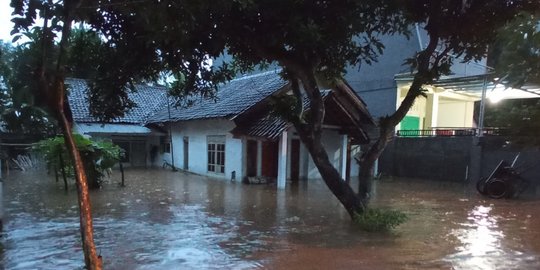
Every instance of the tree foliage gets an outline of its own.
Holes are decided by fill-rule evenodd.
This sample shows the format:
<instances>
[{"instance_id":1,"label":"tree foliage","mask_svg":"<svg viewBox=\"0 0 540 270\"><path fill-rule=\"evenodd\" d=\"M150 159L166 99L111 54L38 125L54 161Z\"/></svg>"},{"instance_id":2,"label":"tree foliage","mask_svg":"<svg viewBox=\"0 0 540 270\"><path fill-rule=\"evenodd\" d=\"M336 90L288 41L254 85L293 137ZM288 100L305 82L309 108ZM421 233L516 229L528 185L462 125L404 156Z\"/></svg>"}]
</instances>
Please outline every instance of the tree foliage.
<instances>
[{"instance_id":1,"label":"tree foliage","mask_svg":"<svg viewBox=\"0 0 540 270\"><path fill-rule=\"evenodd\" d=\"M520 147L536 147L540 146L540 99L527 99L525 100L505 100L487 107L485 115L485 122L486 126L500 128L502 129L502 134L506 136L511 144Z\"/></svg>"},{"instance_id":2,"label":"tree foliage","mask_svg":"<svg viewBox=\"0 0 540 270\"><path fill-rule=\"evenodd\" d=\"M503 78L510 83L509 86L516 87L520 87L526 83L540 85L540 11L536 11L539 12L535 14L527 13L521 13L515 16L512 22L500 29L497 36L497 40L494 46L496 53L492 54L494 60L495 69L499 77Z\"/></svg>"},{"instance_id":3,"label":"tree foliage","mask_svg":"<svg viewBox=\"0 0 540 270\"><path fill-rule=\"evenodd\" d=\"M2 41L0 41L0 112L3 112L9 108L11 104L11 98L10 100L9 90L6 84L6 78L9 78L11 74L10 64L12 63L12 57L14 48L9 43L5 43Z\"/></svg>"},{"instance_id":4,"label":"tree foliage","mask_svg":"<svg viewBox=\"0 0 540 270\"><path fill-rule=\"evenodd\" d=\"M45 68L49 72L55 68L54 61L59 49L57 42L46 43L48 53L44 61L41 54L44 44L42 39L43 31L41 27L34 27L23 33L27 41L15 47L9 44L2 44L2 55L0 67L0 75L3 79L3 90L0 94L3 106L2 117L6 127L10 132L38 135L44 137L55 135L58 131L55 119L50 117L47 106L44 102L45 100L39 92L36 77L37 67L43 60L46 64ZM100 37L94 32L81 27L74 30L70 40L71 45L67 54L66 67L66 76L84 79L94 78L102 57L100 53L103 43Z\"/></svg>"},{"instance_id":5,"label":"tree foliage","mask_svg":"<svg viewBox=\"0 0 540 270\"><path fill-rule=\"evenodd\" d=\"M371 232L386 232L390 231L394 229L401 224L405 222L408 218L406 214L400 211L396 210L375 208L371 208L360 214L356 214L353 220L361 229Z\"/></svg>"},{"instance_id":6,"label":"tree foliage","mask_svg":"<svg viewBox=\"0 0 540 270\"><path fill-rule=\"evenodd\" d=\"M518 13L513 20L498 31L497 39L494 45L494 51L491 55L495 70L499 77L510 87L519 88L526 84L540 86L540 9L535 13ZM511 143L523 147L540 146L540 103L537 98L530 100L506 100L488 107L486 113L485 121L488 126L503 128Z\"/></svg>"},{"instance_id":7,"label":"tree foliage","mask_svg":"<svg viewBox=\"0 0 540 270\"><path fill-rule=\"evenodd\" d=\"M6 130L16 133L27 134L43 137L56 133L56 129L54 124L54 120L48 118L47 113L41 108L34 106L34 97L31 89L36 86L32 76L32 65L36 64L34 60L37 56L37 50L35 46L35 41L30 41L22 45L14 47L10 44L3 44L0 59L1 94L1 113L0 117L4 124ZM26 33L28 38L37 38L37 28L33 31Z\"/></svg>"}]
</instances>

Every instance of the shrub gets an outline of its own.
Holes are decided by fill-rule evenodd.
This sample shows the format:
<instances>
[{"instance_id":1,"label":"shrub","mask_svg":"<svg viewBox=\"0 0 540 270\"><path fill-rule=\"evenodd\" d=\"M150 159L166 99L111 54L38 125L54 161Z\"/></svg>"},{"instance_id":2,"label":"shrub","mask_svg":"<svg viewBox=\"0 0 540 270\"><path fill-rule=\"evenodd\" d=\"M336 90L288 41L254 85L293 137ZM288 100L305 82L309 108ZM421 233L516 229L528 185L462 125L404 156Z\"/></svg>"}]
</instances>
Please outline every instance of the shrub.
<instances>
[{"instance_id":1,"label":"shrub","mask_svg":"<svg viewBox=\"0 0 540 270\"><path fill-rule=\"evenodd\" d=\"M397 210L383 209L376 209L369 208L360 214L356 214L354 221L360 228L366 231L375 232L385 232L389 231L393 229L399 225L407 221L408 217L402 212Z\"/></svg>"},{"instance_id":2,"label":"shrub","mask_svg":"<svg viewBox=\"0 0 540 270\"><path fill-rule=\"evenodd\" d=\"M114 166L119 161L123 151L119 146L107 141L94 141L75 133L73 137L76 145L80 152L85 168L88 179L89 188L98 188L102 185L102 180L106 171ZM33 148L43 155L50 170L60 170L62 163L68 176L74 176L73 165L70 156L65 146L63 136L56 136L56 137L43 140L37 143ZM60 160L62 157L62 162Z\"/></svg>"}]
</instances>

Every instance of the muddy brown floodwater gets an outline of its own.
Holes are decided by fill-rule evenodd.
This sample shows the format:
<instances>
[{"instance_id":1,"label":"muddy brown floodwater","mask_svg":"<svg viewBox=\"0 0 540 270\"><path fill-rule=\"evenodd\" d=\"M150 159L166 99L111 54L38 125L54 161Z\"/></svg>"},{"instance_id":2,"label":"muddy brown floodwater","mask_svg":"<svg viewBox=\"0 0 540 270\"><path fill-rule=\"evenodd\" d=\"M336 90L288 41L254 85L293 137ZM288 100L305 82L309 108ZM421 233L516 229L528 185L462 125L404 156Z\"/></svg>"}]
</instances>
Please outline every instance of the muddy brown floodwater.
<instances>
[{"instance_id":1,"label":"muddy brown floodwater","mask_svg":"<svg viewBox=\"0 0 540 270\"><path fill-rule=\"evenodd\" d=\"M118 187L119 177L117 171L103 189L92 193L96 245L104 260L105 269L540 269L540 201L534 193L519 200L491 200L478 196L474 190L458 184L402 179L384 179L377 182L373 204L380 207L391 207L406 211L410 220L392 233L364 233L353 226L345 212L321 181L315 180L287 186L286 191L277 191L275 186L257 185L253 186L163 170L127 170L125 188ZM56 183L42 172L17 172L4 180L5 229L1 239L0 256L1 267L7 269L82 269L83 262L78 224L78 212L74 187L66 194L62 189L62 183Z\"/></svg>"}]
</instances>

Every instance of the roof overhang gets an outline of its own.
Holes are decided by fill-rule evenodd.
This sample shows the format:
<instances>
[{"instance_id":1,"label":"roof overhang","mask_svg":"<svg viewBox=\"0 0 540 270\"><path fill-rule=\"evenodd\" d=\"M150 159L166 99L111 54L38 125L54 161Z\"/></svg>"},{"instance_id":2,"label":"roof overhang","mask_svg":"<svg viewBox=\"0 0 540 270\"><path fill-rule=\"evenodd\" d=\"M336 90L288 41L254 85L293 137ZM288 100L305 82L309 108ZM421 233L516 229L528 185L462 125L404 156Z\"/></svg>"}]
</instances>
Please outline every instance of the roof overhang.
<instances>
[{"instance_id":1,"label":"roof overhang","mask_svg":"<svg viewBox=\"0 0 540 270\"><path fill-rule=\"evenodd\" d=\"M137 124L114 124L92 123L76 123L74 128L79 134L88 135L121 135L140 136L159 135L163 135L162 132L157 131Z\"/></svg>"},{"instance_id":2,"label":"roof overhang","mask_svg":"<svg viewBox=\"0 0 540 270\"><path fill-rule=\"evenodd\" d=\"M366 123L372 125L372 119L367 112L368 119L364 114L365 106L356 102L350 102L355 99L349 95L345 95L341 89L337 88L332 90L322 90L321 94L324 101L326 110L327 110L323 128L337 129L344 134L350 134L353 139L353 144L360 144L369 142L369 138L367 134L364 130ZM256 138L266 140L278 140L280 135L286 130L294 126L282 118L273 114L270 107L266 107L257 112L255 116L251 117L245 113L243 118L237 118L235 122L236 127L230 132L236 137ZM304 110L309 110L309 100L306 96L303 101Z\"/></svg>"},{"instance_id":3,"label":"roof overhang","mask_svg":"<svg viewBox=\"0 0 540 270\"><path fill-rule=\"evenodd\" d=\"M540 85L527 84L517 88L510 87L507 82L496 77L492 74L482 74L480 75L460 77L444 76L432 83L431 86L440 89L458 94L461 94L474 97L478 100L480 100L482 96L482 92L485 87L486 90L486 98L494 101L498 101L504 99L540 98ZM399 74L394 77L397 82L408 83L412 82L413 78L412 74Z\"/></svg>"}]
</instances>

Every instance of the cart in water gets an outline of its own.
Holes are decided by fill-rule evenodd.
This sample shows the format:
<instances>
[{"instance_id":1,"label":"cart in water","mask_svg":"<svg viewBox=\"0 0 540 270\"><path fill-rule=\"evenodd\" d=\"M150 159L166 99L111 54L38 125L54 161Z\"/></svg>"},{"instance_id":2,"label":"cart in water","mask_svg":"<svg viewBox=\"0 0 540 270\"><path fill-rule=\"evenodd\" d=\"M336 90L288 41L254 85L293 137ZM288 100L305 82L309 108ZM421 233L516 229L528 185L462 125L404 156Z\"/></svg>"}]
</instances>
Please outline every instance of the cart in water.
<instances>
[{"instance_id":1,"label":"cart in water","mask_svg":"<svg viewBox=\"0 0 540 270\"><path fill-rule=\"evenodd\" d=\"M481 178L477 183L476 187L479 193L494 199L507 198L514 198L519 196L522 192L526 190L529 185L529 181L523 178L521 175L527 168L521 167L522 168L514 167L519 156L519 153L514 159L514 161L510 164L502 159L496 167L487 178Z\"/></svg>"}]
</instances>

